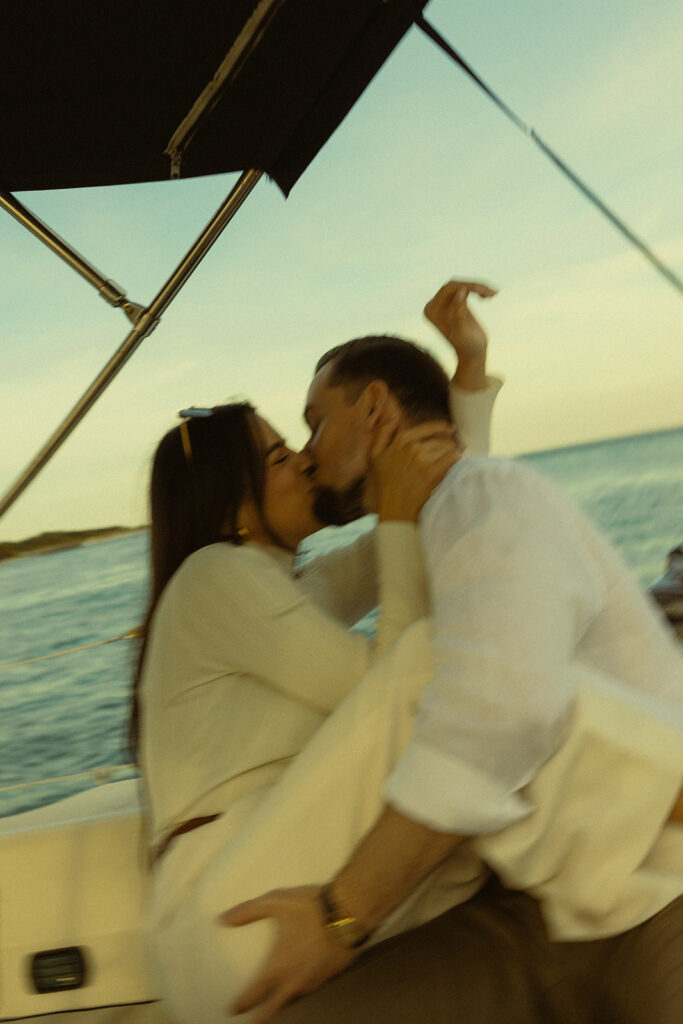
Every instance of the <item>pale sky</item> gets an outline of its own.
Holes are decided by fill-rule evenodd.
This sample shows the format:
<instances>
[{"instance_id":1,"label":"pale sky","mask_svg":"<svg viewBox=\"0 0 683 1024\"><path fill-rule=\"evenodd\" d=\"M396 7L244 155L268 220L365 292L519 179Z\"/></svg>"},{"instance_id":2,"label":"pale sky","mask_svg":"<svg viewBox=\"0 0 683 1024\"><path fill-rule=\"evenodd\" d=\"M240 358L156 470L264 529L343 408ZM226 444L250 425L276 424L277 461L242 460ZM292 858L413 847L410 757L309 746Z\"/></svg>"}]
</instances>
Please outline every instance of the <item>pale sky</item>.
<instances>
[{"instance_id":1,"label":"pale sky","mask_svg":"<svg viewBox=\"0 0 683 1024\"><path fill-rule=\"evenodd\" d=\"M494 419L494 453L513 454L675 426L683 422L682 298L427 39L413 29L285 201L275 185L263 180L151 335L75 433L0 523L0 539L13 540L46 530L143 523L146 519L146 485L152 451L180 408L248 396L294 445L306 440L300 409L316 356L334 344L369 332L394 332L426 344L448 363L448 350L420 314L424 302L449 277L480 278L501 289L498 298L479 307L490 336L490 368L507 378ZM683 8L676 2L506 0L432 0L425 13L482 76L665 261L683 277L682 103ZM0 212L0 357L4 442L0 447L0 490L8 487L128 333L128 320L5 214ZM172 183L22 194L18 197L139 303L149 303L234 182L235 175Z\"/></svg>"}]
</instances>

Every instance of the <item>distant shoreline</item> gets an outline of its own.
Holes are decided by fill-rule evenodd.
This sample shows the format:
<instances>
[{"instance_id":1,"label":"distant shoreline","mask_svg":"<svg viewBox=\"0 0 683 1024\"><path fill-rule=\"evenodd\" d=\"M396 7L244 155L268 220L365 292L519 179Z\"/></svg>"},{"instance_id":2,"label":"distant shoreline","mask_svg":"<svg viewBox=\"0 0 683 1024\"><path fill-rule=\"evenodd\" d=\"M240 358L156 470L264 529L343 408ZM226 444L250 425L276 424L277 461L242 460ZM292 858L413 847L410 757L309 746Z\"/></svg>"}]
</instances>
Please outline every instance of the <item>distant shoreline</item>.
<instances>
[{"instance_id":1,"label":"distant shoreline","mask_svg":"<svg viewBox=\"0 0 683 1024\"><path fill-rule=\"evenodd\" d=\"M50 531L16 542L0 542L0 562L56 552L112 539L123 536L147 532L148 526L129 527L114 526L104 528L75 531Z\"/></svg>"}]
</instances>

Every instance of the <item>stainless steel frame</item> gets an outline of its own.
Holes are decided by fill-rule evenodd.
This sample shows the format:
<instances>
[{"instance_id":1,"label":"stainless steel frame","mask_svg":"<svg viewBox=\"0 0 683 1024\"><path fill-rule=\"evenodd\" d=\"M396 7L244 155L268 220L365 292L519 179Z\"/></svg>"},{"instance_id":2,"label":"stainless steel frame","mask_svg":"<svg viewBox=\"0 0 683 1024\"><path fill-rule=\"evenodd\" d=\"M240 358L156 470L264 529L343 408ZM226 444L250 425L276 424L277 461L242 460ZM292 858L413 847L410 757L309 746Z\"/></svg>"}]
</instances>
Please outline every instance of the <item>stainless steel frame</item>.
<instances>
[{"instance_id":1,"label":"stainless steel frame","mask_svg":"<svg viewBox=\"0 0 683 1024\"><path fill-rule=\"evenodd\" d=\"M108 302L123 309L135 325L121 345L24 471L0 500L0 518L8 510L55 453L108 386L139 345L156 327L162 315L216 240L234 216L262 176L263 171L252 169L244 172L223 203L201 233L148 307L143 307L128 301L124 292L106 278L41 221L8 193L0 193L0 205L91 283Z\"/></svg>"},{"instance_id":2,"label":"stainless steel frame","mask_svg":"<svg viewBox=\"0 0 683 1024\"><path fill-rule=\"evenodd\" d=\"M144 312L144 307L127 299L126 294L117 284L108 279L63 239L11 194L0 189L0 206L86 280L95 287L101 296L112 306L122 308L132 323L137 323Z\"/></svg>"},{"instance_id":3,"label":"stainless steel frame","mask_svg":"<svg viewBox=\"0 0 683 1024\"><path fill-rule=\"evenodd\" d=\"M197 131L202 121L219 100L228 83L239 75L241 69L261 40L271 21L283 5L283 0L260 0L210 81L199 96L188 113L175 130L164 152L171 159L170 178L179 178L183 154Z\"/></svg>"}]
</instances>

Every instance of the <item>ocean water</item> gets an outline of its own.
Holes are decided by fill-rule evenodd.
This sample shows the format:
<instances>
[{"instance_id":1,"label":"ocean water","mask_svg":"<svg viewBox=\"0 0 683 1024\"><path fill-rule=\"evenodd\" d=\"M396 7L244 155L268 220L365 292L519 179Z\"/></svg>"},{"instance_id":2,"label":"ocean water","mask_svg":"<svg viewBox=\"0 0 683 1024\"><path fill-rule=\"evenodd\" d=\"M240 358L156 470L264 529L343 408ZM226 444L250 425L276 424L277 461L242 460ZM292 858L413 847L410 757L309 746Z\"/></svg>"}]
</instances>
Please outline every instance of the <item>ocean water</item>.
<instances>
[{"instance_id":1,"label":"ocean water","mask_svg":"<svg viewBox=\"0 0 683 1024\"><path fill-rule=\"evenodd\" d=\"M147 534L137 534L67 550L0 564L0 816L34 808L91 786L106 776L107 768L128 762L125 740L129 690L135 651L134 641L126 640L8 670L3 666L127 633L140 621L146 598ZM644 587L663 572L667 552L683 541L683 428L530 455L525 460L560 483L613 541ZM342 530L323 530L310 547L320 550L345 542L367 526L364 522ZM100 769L97 777L88 776L15 790L6 787L84 772ZM135 773L126 768L110 776L119 779Z\"/></svg>"}]
</instances>

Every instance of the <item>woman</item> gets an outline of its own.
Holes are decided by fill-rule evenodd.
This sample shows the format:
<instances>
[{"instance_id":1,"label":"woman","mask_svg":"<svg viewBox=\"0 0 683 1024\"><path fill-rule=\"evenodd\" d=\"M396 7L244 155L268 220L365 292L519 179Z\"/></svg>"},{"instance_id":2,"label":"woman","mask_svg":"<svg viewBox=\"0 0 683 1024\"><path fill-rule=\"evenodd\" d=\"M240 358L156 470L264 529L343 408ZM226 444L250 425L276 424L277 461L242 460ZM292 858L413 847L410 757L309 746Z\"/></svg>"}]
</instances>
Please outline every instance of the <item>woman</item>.
<instances>
[{"instance_id":1,"label":"woman","mask_svg":"<svg viewBox=\"0 0 683 1024\"><path fill-rule=\"evenodd\" d=\"M148 799L152 873L150 889L151 954L160 993L179 1022L225 1021L225 1006L252 976L270 943L267 921L236 934L215 924L217 912L268 887L287 886L335 871L379 811L382 781L410 735L411 715L424 680L424 667L410 661L409 647L389 650L378 671L368 673L371 662L426 610L415 521L421 505L451 463L452 454L446 442L420 440L430 430L417 428L412 465L392 466L391 446L381 455L388 433L378 439L376 471L380 513L376 534L314 562L292 578L294 552L303 538L320 527L312 512L314 490L308 457L290 451L276 432L245 403L193 414L163 438L155 458L152 485L153 590L136 688L134 727ZM429 895L398 915L395 931L419 922L448 905L442 892L433 904ZM378 602L382 609L375 641L345 630ZM481 392L481 433L487 432L491 393ZM477 872L465 863L457 881L471 881Z\"/></svg>"}]
</instances>

